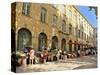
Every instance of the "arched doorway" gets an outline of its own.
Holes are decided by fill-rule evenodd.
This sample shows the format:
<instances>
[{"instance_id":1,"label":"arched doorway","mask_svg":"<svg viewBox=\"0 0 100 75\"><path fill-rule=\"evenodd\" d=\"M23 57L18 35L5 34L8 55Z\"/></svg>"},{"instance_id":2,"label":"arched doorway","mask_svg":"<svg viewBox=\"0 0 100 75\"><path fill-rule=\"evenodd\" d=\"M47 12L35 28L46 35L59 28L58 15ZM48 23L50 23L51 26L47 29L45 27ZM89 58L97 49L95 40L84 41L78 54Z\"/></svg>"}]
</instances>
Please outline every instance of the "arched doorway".
<instances>
[{"instance_id":1,"label":"arched doorway","mask_svg":"<svg viewBox=\"0 0 100 75\"><path fill-rule=\"evenodd\" d=\"M61 42L61 48L62 50L66 50L66 40L63 38Z\"/></svg>"},{"instance_id":2,"label":"arched doorway","mask_svg":"<svg viewBox=\"0 0 100 75\"><path fill-rule=\"evenodd\" d=\"M72 52L72 40L69 40L69 51Z\"/></svg>"},{"instance_id":3,"label":"arched doorway","mask_svg":"<svg viewBox=\"0 0 100 75\"><path fill-rule=\"evenodd\" d=\"M57 49L58 47L58 38L55 36L52 37L52 42L51 49Z\"/></svg>"},{"instance_id":4,"label":"arched doorway","mask_svg":"<svg viewBox=\"0 0 100 75\"><path fill-rule=\"evenodd\" d=\"M38 39L39 43L38 48L40 51L44 49L45 48L47 48L47 35L44 33L40 33L38 38L39 40Z\"/></svg>"},{"instance_id":5,"label":"arched doorway","mask_svg":"<svg viewBox=\"0 0 100 75\"><path fill-rule=\"evenodd\" d=\"M26 47L28 47L32 45L32 36L31 32L27 29L26 28L22 28L18 31L17 44L17 48L18 50L22 50Z\"/></svg>"},{"instance_id":6,"label":"arched doorway","mask_svg":"<svg viewBox=\"0 0 100 75\"><path fill-rule=\"evenodd\" d=\"M15 47L15 32L12 28L11 31L11 52L15 51L16 50Z\"/></svg>"}]
</instances>

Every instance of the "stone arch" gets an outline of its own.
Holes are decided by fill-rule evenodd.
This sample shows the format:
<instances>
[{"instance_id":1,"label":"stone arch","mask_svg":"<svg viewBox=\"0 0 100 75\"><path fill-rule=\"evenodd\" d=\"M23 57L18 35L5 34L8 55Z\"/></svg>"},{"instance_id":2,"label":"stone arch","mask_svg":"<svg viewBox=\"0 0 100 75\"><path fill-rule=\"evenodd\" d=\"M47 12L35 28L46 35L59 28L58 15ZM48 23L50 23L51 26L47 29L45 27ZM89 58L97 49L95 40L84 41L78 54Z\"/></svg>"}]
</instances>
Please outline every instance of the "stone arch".
<instances>
[{"instance_id":1,"label":"stone arch","mask_svg":"<svg viewBox=\"0 0 100 75\"><path fill-rule=\"evenodd\" d=\"M51 49L57 49L58 47L58 40L57 36L53 36L52 38L52 42Z\"/></svg>"},{"instance_id":2,"label":"stone arch","mask_svg":"<svg viewBox=\"0 0 100 75\"><path fill-rule=\"evenodd\" d=\"M66 41L64 37L61 41L61 50L66 50Z\"/></svg>"},{"instance_id":3,"label":"stone arch","mask_svg":"<svg viewBox=\"0 0 100 75\"><path fill-rule=\"evenodd\" d=\"M72 52L72 40L69 40L69 51Z\"/></svg>"},{"instance_id":4,"label":"stone arch","mask_svg":"<svg viewBox=\"0 0 100 75\"><path fill-rule=\"evenodd\" d=\"M17 48L18 50L22 50L26 47L28 47L32 45L32 34L29 29L25 28L22 28L18 30L17 43Z\"/></svg>"},{"instance_id":5,"label":"stone arch","mask_svg":"<svg viewBox=\"0 0 100 75\"><path fill-rule=\"evenodd\" d=\"M40 50L40 51L44 49L45 48L47 48L47 35L43 32L42 31L39 35L38 40L38 50Z\"/></svg>"}]
</instances>

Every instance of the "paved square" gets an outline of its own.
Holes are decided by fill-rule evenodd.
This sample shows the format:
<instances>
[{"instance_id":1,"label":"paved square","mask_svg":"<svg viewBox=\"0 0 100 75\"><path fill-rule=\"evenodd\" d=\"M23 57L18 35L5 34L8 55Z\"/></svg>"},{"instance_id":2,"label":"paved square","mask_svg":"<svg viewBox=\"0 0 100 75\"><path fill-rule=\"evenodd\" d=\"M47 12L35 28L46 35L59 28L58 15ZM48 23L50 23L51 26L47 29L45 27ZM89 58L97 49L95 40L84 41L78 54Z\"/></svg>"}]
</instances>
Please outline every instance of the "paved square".
<instances>
[{"instance_id":1,"label":"paved square","mask_svg":"<svg viewBox=\"0 0 100 75\"><path fill-rule=\"evenodd\" d=\"M47 62L44 64L39 64L29 65L26 67L17 67L16 73L17 71L17 73L32 72L38 72L53 71L61 71L66 70L81 69L96 68L97 66L97 56L85 56L81 57L72 59L68 59L65 63L63 60L61 60L58 62Z\"/></svg>"}]
</instances>

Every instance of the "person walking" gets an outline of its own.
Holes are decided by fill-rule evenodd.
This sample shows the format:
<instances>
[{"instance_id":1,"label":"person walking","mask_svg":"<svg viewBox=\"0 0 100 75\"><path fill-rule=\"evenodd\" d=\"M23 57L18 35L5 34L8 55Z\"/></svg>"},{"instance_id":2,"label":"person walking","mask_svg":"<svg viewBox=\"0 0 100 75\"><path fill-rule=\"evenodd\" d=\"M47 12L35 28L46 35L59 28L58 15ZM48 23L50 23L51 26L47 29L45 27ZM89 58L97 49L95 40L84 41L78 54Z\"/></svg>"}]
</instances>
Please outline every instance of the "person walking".
<instances>
[{"instance_id":1,"label":"person walking","mask_svg":"<svg viewBox=\"0 0 100 75\"><path fill-rule=\"evenodd\" d=\"M68 61L67 60L67 53L68 52L64 51L64 62Z\"/></svg>"},{"instance_id":2,"label":"person walking","mask_svg":"<svg viewBox=\"0 0 100 75\"><path fill-rule=\"evenodd\" d=\"M57 61L59 61L60 57L60 50L58 49L56 56L57 57Z\"/></svg>"},{"instance_id":3,"label":"person walking","mask_svg":"<svg viewBox=\"0 0 100 75\"><path fill-rule=\"evenodd\" d=\"M44 59L44 63L46 63L47 59L48 53L47 49L45 48L43 52Z\"/></svg>"},{"instance_id":4,"label":"person walking","mask_svg":"<svg viewBox=\"0 0 100 75\"><path fill-rule=\"evenodd\" d=\"M41 61L42 63L46 63L47 59L48 51L46 49L46 48L42 50L41 55Z\"/></svg>"},{"instance_id":5,"label":"person walking","mask_svg":"<svg viewBox=\"0 0 100 75\"><path fill-rule=\"evenodd\" d=\"M30 57L29 63L33 65L35 58L35 52L34 48L32 48L29 53Z\"/></svg>"}]
</instances>

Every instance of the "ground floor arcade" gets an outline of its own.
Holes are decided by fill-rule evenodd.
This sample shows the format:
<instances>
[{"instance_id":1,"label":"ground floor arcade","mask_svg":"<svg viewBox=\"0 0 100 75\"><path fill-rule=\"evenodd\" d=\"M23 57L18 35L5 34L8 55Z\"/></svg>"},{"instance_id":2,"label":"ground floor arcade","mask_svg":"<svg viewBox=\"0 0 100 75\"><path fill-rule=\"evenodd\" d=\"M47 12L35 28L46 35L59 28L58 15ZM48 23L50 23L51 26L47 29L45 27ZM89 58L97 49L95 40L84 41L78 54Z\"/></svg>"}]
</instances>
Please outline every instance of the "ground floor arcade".
<instances>
[{"instance_id":1,"label":"ground floor arcade","mask_svg":"<svg viewBox=\"0 0 100 75\"><path fill-rule=\"evenodd\" d=\"M11 31L12 35L11 39L12 38L11 42L12 44L12 49L14 49L14 48L18 50L22 50L26 47L32 47L36 50L37 50L41 51L43 48L52 49L52 50L55 49L59 49L68 51L72 52L75 51L85 48L89 47L88 46L88 44L84 44L80 43L77 41L75 41L72 39L67 38L59 36L60 35L52 35L54 36L51 35L47 36L49 35L45 32L39 32L39 34L35 35L38 37L35 37L29 29L25 28L21 28L21 30L20 28L16 34L15 31L12 29Z\"/></svg>"}]
</instances>

